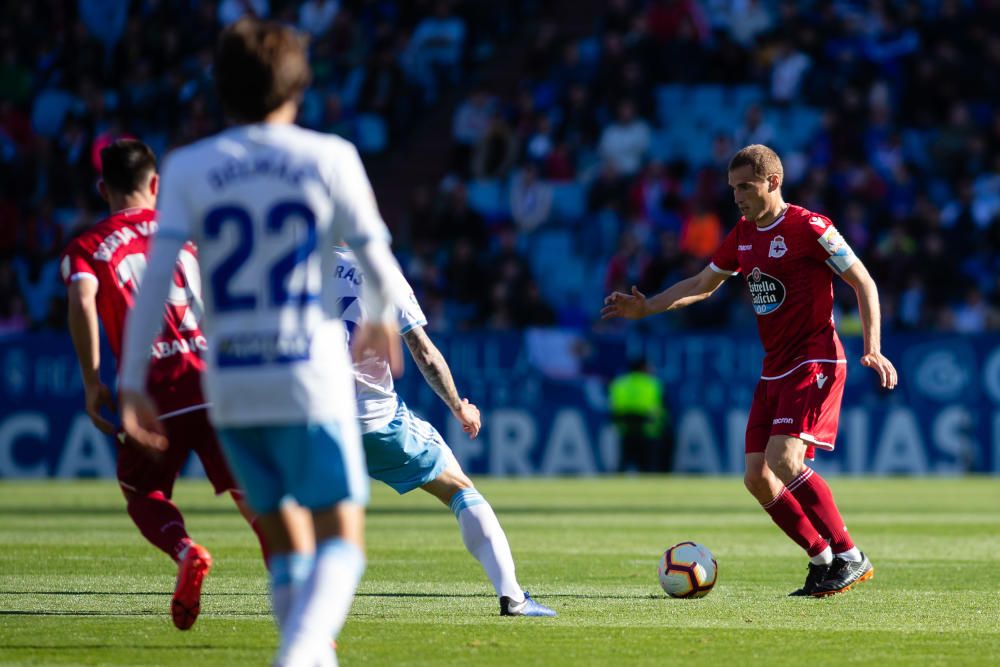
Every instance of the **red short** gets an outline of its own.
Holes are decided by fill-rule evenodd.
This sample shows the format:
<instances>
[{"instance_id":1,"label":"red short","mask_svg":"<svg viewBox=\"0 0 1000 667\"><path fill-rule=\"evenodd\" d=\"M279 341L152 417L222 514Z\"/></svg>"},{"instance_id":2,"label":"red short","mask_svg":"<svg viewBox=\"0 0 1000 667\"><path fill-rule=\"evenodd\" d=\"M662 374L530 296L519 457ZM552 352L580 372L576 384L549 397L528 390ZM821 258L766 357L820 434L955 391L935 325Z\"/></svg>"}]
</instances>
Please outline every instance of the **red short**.
<instances>
[{"instance_id":1,"label":"red short","mask_svg":"<svg viewBox=\"0 0 1000 667\"><path fill-rule=\"evenodd\" d=\"M167 498L171 497L174 483L192 451L197 454L217 494L239 489L225 460L214 429L204 407L189 412L175 415L162 420L169 443L167 451L160 460L154 461L134 444L125 441L124 433L119 433L117 476L119 483L124 489L144 495L153 491L162 491Z\"/></svg>"},{"instance_id":2,"label":"red short","mask_svg":"<svg viewBox=\"0 0 1000 667\"><path fill-rule=\"evenodd\" d=\"M810 362L799 367L784 377L771 380L760 379L755 391L747 423L745 453L764 453L770 436L781 435L796 437L808 443L806 458L814 459L816 447L833 451L838 428L840 409L846 377L846 363Z\"/></svg>"}]
</instances>

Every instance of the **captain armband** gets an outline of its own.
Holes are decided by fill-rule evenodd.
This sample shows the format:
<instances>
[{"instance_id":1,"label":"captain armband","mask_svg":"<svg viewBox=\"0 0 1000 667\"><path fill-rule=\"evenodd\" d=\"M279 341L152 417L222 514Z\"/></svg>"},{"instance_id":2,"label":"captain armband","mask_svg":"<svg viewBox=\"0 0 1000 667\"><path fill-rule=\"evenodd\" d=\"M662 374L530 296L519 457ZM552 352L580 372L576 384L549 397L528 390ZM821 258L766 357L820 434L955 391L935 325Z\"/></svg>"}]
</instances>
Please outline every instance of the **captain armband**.
<instances>
[{"instance_id":1,"label":"captain armband","mask_svg":"<svg viewBox=\"0 0 1000 667\"><path fill-rule=\"evenodd\" d=\"M830 256L825 263L836 273L840 275L853 265L858 260L853 251L835 227L831 225L825 231L819 238L818 241L823 248Z\"/></svg>"}]
</instances>

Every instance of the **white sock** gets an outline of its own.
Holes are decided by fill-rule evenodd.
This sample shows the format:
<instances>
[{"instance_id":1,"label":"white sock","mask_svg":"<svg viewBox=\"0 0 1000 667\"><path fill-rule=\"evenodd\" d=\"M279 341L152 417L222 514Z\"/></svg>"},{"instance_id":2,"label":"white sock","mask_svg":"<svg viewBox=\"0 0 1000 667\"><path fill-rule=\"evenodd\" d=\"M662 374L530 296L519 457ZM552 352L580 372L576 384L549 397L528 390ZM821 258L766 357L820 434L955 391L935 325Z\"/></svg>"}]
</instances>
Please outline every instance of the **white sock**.
<instances>
[{"instance_id":1,"label":"white sock","mask_svg":"<svg viewBox=\"0 0 1000 667\"><path fill-rule=\"evenodd\" d=\"M857 547L852 547L852 548L844 552L839 553L834 555L844 560L856 562L860 562L862 559L861 553Z\"/></svg>"},{"instance_id":2,"label":"white sock","mask_svg":"<svg viewBox=\"0 0 1000 667\"><path fill-rule=\"evenodd\" d=\"M831 548L828 545L822 552L810 558L810 563L818 565L822 564L825 565L832 564L833 556Z\"/></svg>"},{"instance_id":3,"label":"white sock","mask_svg":"<svg viewBox=\"0 0 1000 667\"><path fill-rule=\"evenodd\" d=\"M331 647L331 640L336 638L346 619L359 581L365 569L365 556L357 546L342 539L329 539L318 544L312 569L299 594L294 599L282 636L277 665L288 667L323 665L336 665L336 660Z\"/></svg>"},{"instance_id":4,"label":"white sock","mask_svg":"<svg viewBox=\"0 0 1000 667\"><path fill-rule=\"evenodd\" d=\"M313 556L307 554L292 553L288 554L274 554L269 559L272 611L280 632L285 626L295 598L301 591L302 586L312 570Z\"/></svg>"},{"instance_id":5,"label":"white sock","mask_svg":"<svg viewBox=\"0 0 1000 667\"><path fill-rule=\"evenodd\" d=\"M475 488L461 490L453 496L449 504L458 521L463 541L467 549L480 563L491 582L498 596L507 596L516 601L523 600L523 592L516 579L514 562L506 536L491 506Z\"/></svg>"}]
</instances>

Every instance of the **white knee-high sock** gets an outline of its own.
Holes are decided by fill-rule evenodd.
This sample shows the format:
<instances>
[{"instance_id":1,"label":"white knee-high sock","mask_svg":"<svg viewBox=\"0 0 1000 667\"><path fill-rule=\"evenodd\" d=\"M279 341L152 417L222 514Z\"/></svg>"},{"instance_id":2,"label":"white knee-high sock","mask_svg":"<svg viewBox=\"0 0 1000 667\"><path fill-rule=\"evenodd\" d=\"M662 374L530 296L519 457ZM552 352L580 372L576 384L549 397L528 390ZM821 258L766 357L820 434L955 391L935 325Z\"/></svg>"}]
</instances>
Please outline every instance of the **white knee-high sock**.
<instances>
[{"instance_id":1,"label":"white knee-high sock","mask_svg":"<svg viewBox=\"0 0 1000 667\"><path fill-rule=\"evenodd\" d=\"M312 568L313 558L312 554L288 553L286 554L274 554L269 559L270 585L271 593L272 611L280 632L285 627L294 599L298 595Z\"/></svg>"},{"instance_id":2,"label":"white knee-high sock","mask_svg":"<svg viewBox=\"0 0 1000 667\"><path fill-rule=\"evenodd\" d=\"M463 541L467 549L480 563L491 582L498 596L507 596L517 601L523 600L523 592L516 579L514 562L506 536L491 506L475 488L461 490L453 496L449 504L458 521Z\"/></svg>"},{"instance_id":3,"label":"white knee-high sock","mask_svg":"<svg viewBox=\"0 0 1000 667\"><path fill-rule=\"evenodd\" d=\"M329 539L318 544L312 569L299 595L295 597L286 625L283 631L277 664L283 667L291 667L336 664L331 650L331 640L336 638L346 619L359 581L365 568L365 557L361 550L353 544L341 539Z\"/></svg>"}]
</instances>

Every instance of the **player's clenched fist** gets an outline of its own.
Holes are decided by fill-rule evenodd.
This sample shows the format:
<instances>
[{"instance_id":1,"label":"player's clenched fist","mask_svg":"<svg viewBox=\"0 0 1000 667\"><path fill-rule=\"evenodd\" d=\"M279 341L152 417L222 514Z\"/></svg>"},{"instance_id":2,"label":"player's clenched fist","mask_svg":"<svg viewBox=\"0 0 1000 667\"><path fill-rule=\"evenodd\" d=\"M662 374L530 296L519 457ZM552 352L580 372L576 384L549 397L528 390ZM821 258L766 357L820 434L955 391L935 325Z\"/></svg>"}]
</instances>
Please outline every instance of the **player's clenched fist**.
<instances>
[{"instance_id":1,"label":"player's clenched fist","mask_svg":"<svg viewBox=\"0 0 1000 667\"><path fill-rule=\"evenodd\" d=\"M649 314L646 296L633 285L630 294L615 292L605 298L605 304L601 311L601 319L609 319L619 317L630 319L639 319Z\"/></svg>"}]
</instances>

